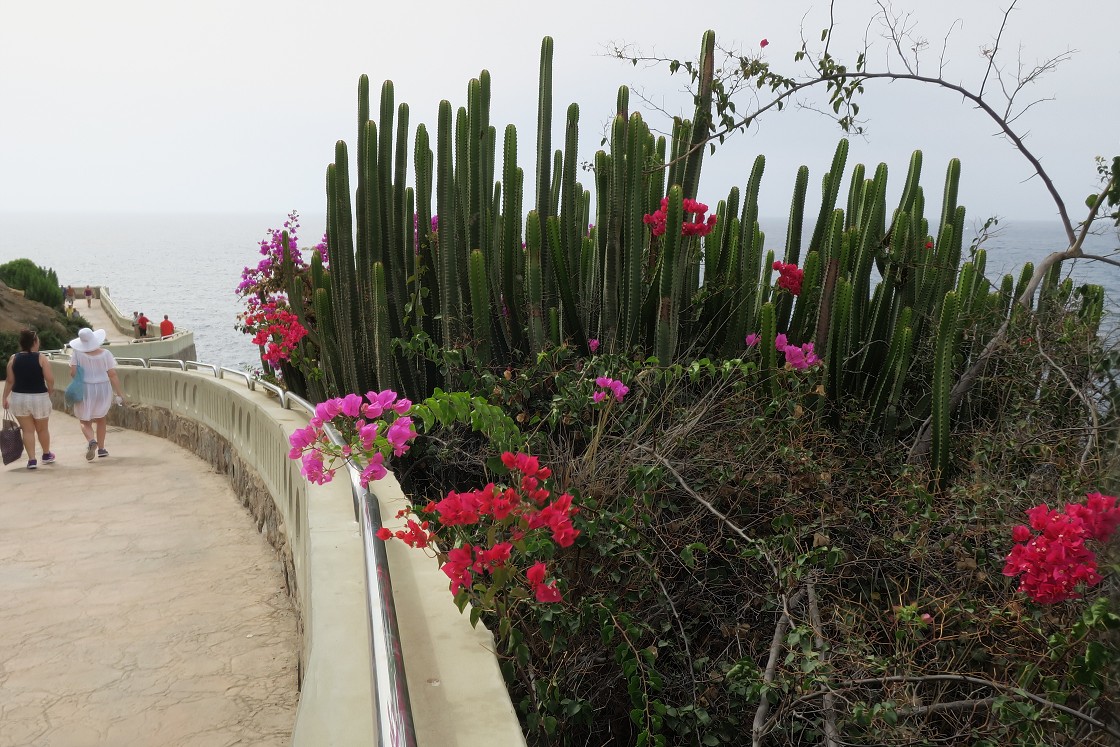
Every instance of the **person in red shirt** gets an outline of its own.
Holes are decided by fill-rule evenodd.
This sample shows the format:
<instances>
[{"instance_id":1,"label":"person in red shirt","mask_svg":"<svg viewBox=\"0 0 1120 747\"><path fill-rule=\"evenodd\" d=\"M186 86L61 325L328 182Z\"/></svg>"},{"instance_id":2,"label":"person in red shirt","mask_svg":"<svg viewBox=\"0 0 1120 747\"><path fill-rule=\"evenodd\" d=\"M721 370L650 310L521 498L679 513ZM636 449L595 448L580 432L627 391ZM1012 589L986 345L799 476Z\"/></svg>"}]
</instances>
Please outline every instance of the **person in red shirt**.
<instances>
[{"instance_id":1,"label":"person in red shirt","mask_svg":"<svg viewBox=\"0 0 1120 747\"><path fill-rule=\"evenodd\" d=\"M136 321L137 321L138 334L139 338L145 338L147 335L147 328L151 321L151 320L146 317L142 311L140 314Z\"/></svg>"},{"instance_id":2,"label":"person in red shirt","mask_svg":"<svg viewBox=\"0 0 1120 747\"><path fill-rule=\"evenodd\" d=\"M159 324L160 330L161 337L171 336L174 332L174 324L169 321L168 315L164 315L163 321Z\"/></svg>"}]
</instances>

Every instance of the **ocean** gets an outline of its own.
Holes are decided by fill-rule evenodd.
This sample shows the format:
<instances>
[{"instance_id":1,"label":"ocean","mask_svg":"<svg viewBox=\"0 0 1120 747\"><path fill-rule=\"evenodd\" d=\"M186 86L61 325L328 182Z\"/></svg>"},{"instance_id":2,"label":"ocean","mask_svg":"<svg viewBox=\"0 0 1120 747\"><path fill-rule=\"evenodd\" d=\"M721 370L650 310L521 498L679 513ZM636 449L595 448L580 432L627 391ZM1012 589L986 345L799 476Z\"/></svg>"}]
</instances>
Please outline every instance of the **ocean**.
<instances>
[{"instance_id":1,"label":"ocean","mask_svg":"<svg viewBox=\"0 0 1120 747\"><path fill-rule=\"evenodd\" d=\"M286 214L29 214L0 213L0 264L21 257L55 270L61 283L80 287L88 283L108 286L121 312L142 311L150 318L160 321L165 313L178 327L193 330L199 360L239 369L258 368L260 364L249 337L235 330L236 316L244 308L234 292L243 267L259 262L259 244L269 228L281 227ZM987 275L997 283L1004 272L1017 274L1024 261L1038 261L1049 252L1066 248L1064 234L1057 222L1004 220L983 245L988 251ZM1104 285L1110 319L1105 325L1115 339L1120 318L1120 268L1084 260L1066 268L1078 282L1092 282ZM301 216L300 243L305 249L322 238L324 221L319 215ZM767 247L780 256L784 248L785 219L763 219ZM1106 255L1120 247L1115 229L1089 238L1084 246L1087 253ZM804 236L811 236L811 226L806 226ZM966 234L966 247L973 236Z\"/></svg>"}]
</instances>

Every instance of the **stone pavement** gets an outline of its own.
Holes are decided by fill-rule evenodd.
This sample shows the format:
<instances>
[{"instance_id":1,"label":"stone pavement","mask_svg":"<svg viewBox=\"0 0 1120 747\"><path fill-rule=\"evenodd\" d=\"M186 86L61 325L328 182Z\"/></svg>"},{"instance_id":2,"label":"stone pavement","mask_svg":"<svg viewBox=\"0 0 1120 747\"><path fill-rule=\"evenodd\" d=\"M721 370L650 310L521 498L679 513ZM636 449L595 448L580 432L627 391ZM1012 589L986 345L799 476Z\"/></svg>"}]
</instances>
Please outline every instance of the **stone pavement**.
<instances>
[{"instance_id":1,"label":"stone pavement","mask_svg":"<svg viewBox=\"0 0 1120 747\"><path fill-rule=\"evenodd\" d=\"M91 307L87 307L84 298L80 298L75 305L75 310L90 323L92 329L104 329L106 333L106 341L113 343L125 343L130 342L130 337L120 332L111 322L108 315L101 307L100 299L93 299ZM159 339L158 330L158 323L154 323L154 339ZM151 339L153 331L150 324L149 331L149 339ZM131 312L127 312L130 317Z\"/></svg>"},{"instance_id":2,"label":"stone pavement","mask_svg":"<svg viewBox=\"0 0 1120 747\"><path fill-rule=\"evenodd\" d=\"M288 745L297 705L296 674L298 643L295 616L286 594L278 561L225 480L194 455L160 438L110 426L106 446L112 456L87 462L79 425L73 417L56 411L51 418L52 447L59 461L28 472L24 459L0 469L0 747L211 747Z\"/></svg>"}]
</instances>

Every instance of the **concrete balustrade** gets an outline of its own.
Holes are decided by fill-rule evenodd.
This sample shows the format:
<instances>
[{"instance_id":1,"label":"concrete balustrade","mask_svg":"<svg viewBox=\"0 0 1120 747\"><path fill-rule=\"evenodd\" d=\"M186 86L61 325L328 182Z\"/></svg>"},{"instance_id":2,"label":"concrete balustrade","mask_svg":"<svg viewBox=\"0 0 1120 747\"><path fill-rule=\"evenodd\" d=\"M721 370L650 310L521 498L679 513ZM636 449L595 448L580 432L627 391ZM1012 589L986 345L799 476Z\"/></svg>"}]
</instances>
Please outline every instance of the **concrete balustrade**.
<instances>
[{"instance_id":1,"label":"concrete balustrade","mask_svg":"<svg viewBox=\"0 0 1120 747\"><path fill-rule=\"evenodd\" d=\"M216 379L210 372L121 367L117 370L129 403L111 409L109 423L163 437L192 451L226 475L283 563L290 595L302 625L299 664L301 695L291 743L303 747L376 744L363 552L349 482L342 474L324 486L311 485L299 474L298 464L287 458L289 433L309 422L307 413L282 408L274 395L248 389L242 379ZM519 746L525 743L495 656L493 638L484 627L472 628L452 603L447 581L433 558L393 540L387 548L417 742L434 746ZM373 485L386 527L397 528L396 511L407 503L393 476ZM52 360L56 388L52 395L56 408L62 409L62 394L70 379L67 362Z\"/></svg>"}]
</instances>

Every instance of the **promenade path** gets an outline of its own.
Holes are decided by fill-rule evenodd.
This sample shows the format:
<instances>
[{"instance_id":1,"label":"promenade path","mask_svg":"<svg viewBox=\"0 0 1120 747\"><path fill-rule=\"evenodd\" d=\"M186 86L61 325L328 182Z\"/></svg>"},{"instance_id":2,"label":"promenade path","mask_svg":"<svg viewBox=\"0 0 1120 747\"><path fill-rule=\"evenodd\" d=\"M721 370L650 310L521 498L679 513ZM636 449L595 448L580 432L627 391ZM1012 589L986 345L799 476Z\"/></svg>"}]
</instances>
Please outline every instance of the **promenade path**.
<instances>
[{"instance_id":1,"label":"promenade path","mask_svg":"<svg viewBox=\"0 0 1120 747\"><path fill-rule=\"evenodd\" d=\"M57 410L51 417L52 448L59 461L30 472L22 459L0 470L0 747L215 747L288 745L295 718L298 635L278 561L223 477L191 453L161 438L110 426L106 446L112 456L87 462L78 422Z\"/></svg>"},{"instance_id":2,"label":"promenade path","mask_svg":"<svg viewBox=\"0 0 1120 747\"><path fill-rule=\"evenodd\" d=\"M129 342L131 338L127 335L122 334L111 322L108 315L101 307L100 299L93 299L91 307L87 307L84 298L80 298L75 304L75 310L90 323L92 329L104 329L107 335L106 340L112 343L120 343ZM158 328L158 322L154 321L149 326L149 338L159 339Z\"/></svg>"}]
</instances>

